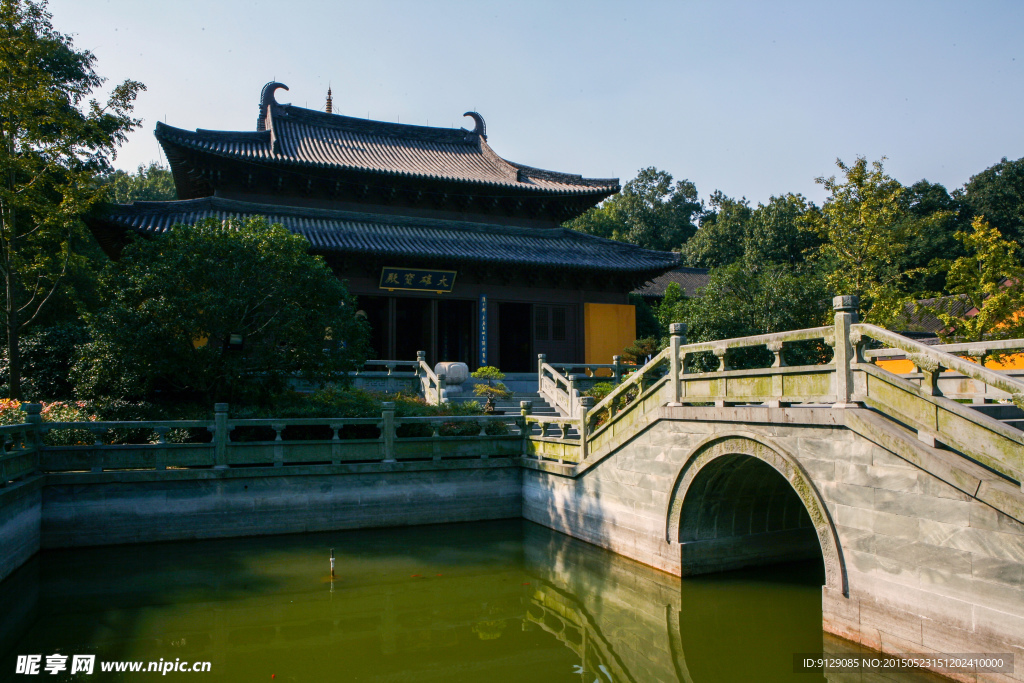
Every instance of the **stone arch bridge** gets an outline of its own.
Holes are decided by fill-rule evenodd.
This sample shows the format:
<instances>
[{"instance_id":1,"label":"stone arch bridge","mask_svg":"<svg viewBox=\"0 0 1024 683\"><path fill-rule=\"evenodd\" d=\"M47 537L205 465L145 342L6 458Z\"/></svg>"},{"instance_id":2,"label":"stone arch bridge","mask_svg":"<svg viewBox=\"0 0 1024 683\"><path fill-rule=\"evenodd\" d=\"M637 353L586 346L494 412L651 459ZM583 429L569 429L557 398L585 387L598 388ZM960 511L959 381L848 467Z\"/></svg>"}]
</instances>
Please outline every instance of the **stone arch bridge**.
<instances>
[{"instance_id":1,"label":"stone arch bridge","mask_svg":"<svg viewBox=\"0 0 1024 683\"><path fill-rule=\"evenodd\" d=\"M855 319L855 299L837 297L835 326L707 344L685 344L683 326L674 326L672 345L596 405L569 394L574 380L541 363L541 381L562 405L578 405L571 427L583 432L583 439L548 437L549 427L528 442L534 459L524 458L523 514L526 518L675 574L697 574L802 558L822 558L826 577L822 601L824 630L877 650L904 653L1015 652L1019 670L1024 668L1024 438L1024 372L996 372L957 356L981 347L928 347ZM825 364L788 366L787 351L803 348L804 356L831 345L834 357ZM879 367L874 359L899 353L915 364L917 373L897 376ZM734 354L762 352L769 367L741 370L729 368ZM719 366L714 372L689 372L701 354L714 354ZM1020 348L1019 341L1003 343L1003 348Z\"/></svg>"}]
</instances>

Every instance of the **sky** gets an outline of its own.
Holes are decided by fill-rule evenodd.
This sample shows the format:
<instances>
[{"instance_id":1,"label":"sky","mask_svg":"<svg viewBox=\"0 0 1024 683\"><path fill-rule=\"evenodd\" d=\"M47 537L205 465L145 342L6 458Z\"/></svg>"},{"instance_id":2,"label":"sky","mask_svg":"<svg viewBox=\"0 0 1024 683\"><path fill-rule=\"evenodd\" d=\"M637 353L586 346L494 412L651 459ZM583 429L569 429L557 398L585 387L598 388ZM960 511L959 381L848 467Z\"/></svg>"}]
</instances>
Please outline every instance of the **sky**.
<instances>
[{"instance_id":1,"label":"sky","mask_svg":"<svg viewBox=\"0 0 1024 683\"><path fill-rule=\"evenodd\" d=\"M791 191L821 203L825 195L815 178L837 174L836 159L885 158L886 172L907 185L924 178L953 190L1002 158L1024 158L1024 1L747 2L518 0L514 2L422 0L174 0L50 0L54 26L97 57L96 71L112 85L129 77L147 85L135 108L143 123L120 152L116 165L127 170L163 157L152 133L157 120L185 129L254 130L261 87L273 79L289 85L277 100L321 110L330 84L336 113L411 124L473 128L462 112L475 109L486 119L489 143L502 157L532 166L625 182L650 165L695 183L703 198L716 190L757 203Z\"/></svg>"}]
</instances>

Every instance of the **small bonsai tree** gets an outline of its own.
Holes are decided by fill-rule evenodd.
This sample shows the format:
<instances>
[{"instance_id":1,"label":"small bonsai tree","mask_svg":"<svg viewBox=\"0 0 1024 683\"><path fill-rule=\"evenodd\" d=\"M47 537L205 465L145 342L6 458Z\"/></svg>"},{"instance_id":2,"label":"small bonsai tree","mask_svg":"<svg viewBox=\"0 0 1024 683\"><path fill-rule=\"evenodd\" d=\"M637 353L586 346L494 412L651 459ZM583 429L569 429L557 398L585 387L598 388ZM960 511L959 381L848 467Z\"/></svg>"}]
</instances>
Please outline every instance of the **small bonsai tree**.
<instances>
[{"instance_id":1,"label":"small bonsai tree","mask_svg":"<svg viewBox=\"0 0 1024 683\"><path fill-rule=\"evenodd\" d=\"M483 366L471 373L472 378L485 380L486 384L477 384L474 389L475 396L486 396L487 400L484 407L485 412L491 413L494 412L494 397L505 398L513 394L500 380L505 379L505 374L495 367L491 366Z\"/></svg>"}]
</instances>

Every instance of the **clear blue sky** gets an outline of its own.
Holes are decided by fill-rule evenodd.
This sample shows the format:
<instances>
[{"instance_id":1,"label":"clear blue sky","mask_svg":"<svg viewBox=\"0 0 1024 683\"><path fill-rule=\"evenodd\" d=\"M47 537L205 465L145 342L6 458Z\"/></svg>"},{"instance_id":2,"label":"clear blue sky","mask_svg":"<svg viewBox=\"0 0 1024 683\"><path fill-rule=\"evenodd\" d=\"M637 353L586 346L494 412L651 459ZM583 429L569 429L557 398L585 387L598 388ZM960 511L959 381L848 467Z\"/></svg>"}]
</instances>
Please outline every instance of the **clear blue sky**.
<instances>
[{"instance_id":1,"label":"clear blue sky","mask_svg":"<svg viewBox=\"0 0 1024 683\"><path fill-rule=\"evenodd\" d=\"M1001 158L1024 158L1024 2L905 1L867 2L577 2L554 0L505 2L422 0L245 0L50 0L55 26L98 55L97 71L113 83L130 77L147 84L136 110L145 122L120 153L117 165L128 169L161 157L152 132L157 119L182 128L254 130L261 86L274 78L287 84L291 92L279 92L279 101L322 109L329 82L333 87L336 112L404 123L472 127L462 112L476 108L487 120L490 145L505 158L542 168L627 180L650 164L695 182L702 197L716 189L757 202L785 192L800 192L820 203L823 193L813 178L835 173L834 159L887 156L886 170L906 185L925 177L952 190Z\"/></svg>"}]
</instances>

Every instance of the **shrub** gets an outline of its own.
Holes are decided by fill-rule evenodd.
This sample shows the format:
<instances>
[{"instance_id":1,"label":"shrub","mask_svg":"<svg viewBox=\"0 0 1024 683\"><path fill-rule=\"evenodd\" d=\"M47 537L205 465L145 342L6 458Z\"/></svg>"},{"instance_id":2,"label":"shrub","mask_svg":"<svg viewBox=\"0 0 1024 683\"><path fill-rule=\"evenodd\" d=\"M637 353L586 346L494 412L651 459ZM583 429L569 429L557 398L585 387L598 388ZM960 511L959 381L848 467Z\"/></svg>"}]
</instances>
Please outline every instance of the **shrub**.
<instances>
[{"instance_id":1,"label":"shrub","mask_svg":"<svg viewBox=\"0 0 1024 683\"><path fill-rule=\"evenodd\" d=\"M595 398L595 401L601 401L610 393L615 389L615 385L611 382L598 382L592 386L589 390L584 393L585 396L589 396Z\"/></svg>"}]
</instances>

